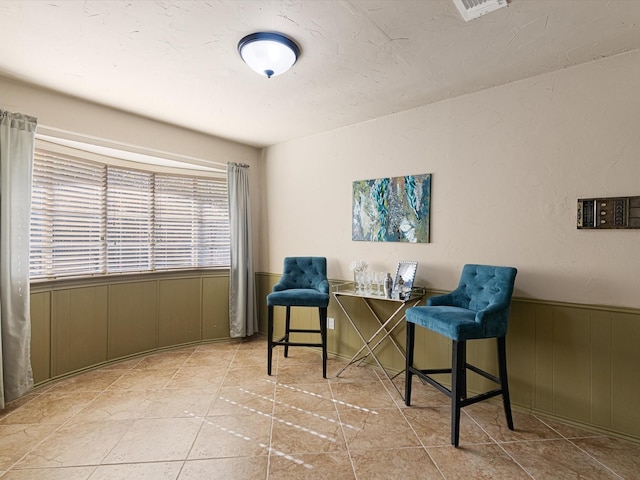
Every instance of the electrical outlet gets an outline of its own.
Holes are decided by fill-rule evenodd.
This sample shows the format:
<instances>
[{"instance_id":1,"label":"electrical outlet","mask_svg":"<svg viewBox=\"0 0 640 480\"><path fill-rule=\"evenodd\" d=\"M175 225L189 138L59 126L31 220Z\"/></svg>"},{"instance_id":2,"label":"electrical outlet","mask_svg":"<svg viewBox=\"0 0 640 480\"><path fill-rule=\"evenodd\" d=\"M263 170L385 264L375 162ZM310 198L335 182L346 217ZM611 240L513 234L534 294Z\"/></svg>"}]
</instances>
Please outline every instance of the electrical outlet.
<instances>
[{"instance_id":1,"label":"electrical outlet","mask_svg":"<svg viewBox=\"0 0 640 480\"><path fill-rule=\"evenodd\" d=\"M332 317L328 317L327 320L327 328L333 330L335 327L335 319Z\"/></svg>"}]
</instances>

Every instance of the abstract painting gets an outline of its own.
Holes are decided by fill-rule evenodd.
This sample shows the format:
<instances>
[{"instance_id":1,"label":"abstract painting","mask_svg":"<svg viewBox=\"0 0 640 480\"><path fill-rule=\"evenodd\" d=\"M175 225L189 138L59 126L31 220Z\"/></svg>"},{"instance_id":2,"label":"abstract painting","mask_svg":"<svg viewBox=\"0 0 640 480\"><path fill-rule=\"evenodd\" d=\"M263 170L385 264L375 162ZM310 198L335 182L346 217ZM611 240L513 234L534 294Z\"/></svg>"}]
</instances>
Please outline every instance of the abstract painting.
<instances>
[{"instance_id":1,"label":"abstract painting","mask_svg":"<svg viewBox=\"0 0 640 480\"><path fill-rule=\"evenodd\" d=\"M406 176L357 181L353 182L352 222L352 239L358 241L402 242L423 243L429 243L430 221L431 174L423 174Z\"/></svg>"}]
</instances>

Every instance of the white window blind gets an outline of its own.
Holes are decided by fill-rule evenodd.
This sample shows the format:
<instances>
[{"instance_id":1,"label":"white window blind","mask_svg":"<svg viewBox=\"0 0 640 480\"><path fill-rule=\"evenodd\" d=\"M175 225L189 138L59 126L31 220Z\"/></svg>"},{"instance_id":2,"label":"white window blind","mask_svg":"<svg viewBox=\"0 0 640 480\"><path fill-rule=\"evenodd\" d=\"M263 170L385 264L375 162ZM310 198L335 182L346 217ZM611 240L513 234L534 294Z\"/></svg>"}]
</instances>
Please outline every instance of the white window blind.
<instances>
[{"instance_id":1,"label":"white window blind","mask_svg":"<svg viewBox=\"0 0 640 480\"><path fill-rule=\"evenodd\" d=\"M32 279L50 279L62 277L111 274L176 269L229 267L229 233L227 187L226 178L158 173L103 164L69 156L36 149L33 175L30 250L30 275Z\"/></svg>"},{"instance_id":2,"label":"white window blind","mask_svg":"<svg viewBox=\"0 0 640 480\"><path fill-rule=\"evenodd\" d=\"M128 170L120 168L107 167L107 229L107 271L111 273L153 270L153 177L152 173Z\"/></svg>"},{"instance_id":3,"label":"white window blind","mask_svg":"<svg viewBox=\"0 0 640 480\"><path fill-rule=\"evenodd\" d=\"M33 172L30 247L30 278L42 278L60 276L89 275L103 273L105 269L105 221L104 202L106 190L106 171L103 165L80 161L60 155L53 156L36 150Z\"/></svg>"},{"instance_id":4,"label":"white window blind","mask_svg":"<svg viewBox=\"0 0 640 480\"><path fill-rule=\"evenodd\" d=\"M163 269L175 268L179 265L189 264L198 267L209 265L217 265L229 261L229 229L223 230L213 227L222 223L228 224L227 187L209 179L190 177L177 177L158 173L155 177L156 183L155 256L156 268ZM225 197L224 205L219 199Z\"/></svg>"}]
</instances>

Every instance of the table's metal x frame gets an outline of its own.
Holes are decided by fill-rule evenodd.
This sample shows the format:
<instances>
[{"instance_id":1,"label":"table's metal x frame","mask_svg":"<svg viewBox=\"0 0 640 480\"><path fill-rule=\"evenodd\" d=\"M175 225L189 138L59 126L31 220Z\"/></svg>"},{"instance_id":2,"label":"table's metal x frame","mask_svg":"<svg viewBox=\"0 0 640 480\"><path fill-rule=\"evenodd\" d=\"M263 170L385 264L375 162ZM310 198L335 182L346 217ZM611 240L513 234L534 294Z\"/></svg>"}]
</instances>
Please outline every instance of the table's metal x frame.
<instances>
[{"instance_id":1,"label":"table's metal x frame","mask_svg":"<svg viewBox=\"0 0 640 480\"><path fill-rule=\"evenodd\" d=\"M401 397L404 398L403 394L393 381L394 378L404 371L404 369L392 376L391 377L378 358L375 353L375 349L385 340L389 339L404 359L406 356L405 352L400 346L391 334L400 324L405 318L404 311L408 308L415 306L422 300L424 294L419 292L415 294L408 300L391 299L383 297L361 295L346 291L342 292L338 291L333 293L335 299L363 343L362 347L358 350L341 370L335 375L338 377L343 373L346 368L358 361L358 366L366 359L371 356L375 361L390 382L398 392ZM375 319L379 322L380 326L376 331L367 341L339 297L352 297L361 298ZM398 307L386 320L382 320L374 310L371 305L371 300L377 300L390 301L399 303ZM381 337L377 340L373 346L371 345L374 341L384 331ZM399 318L395 318L401 313L403 314ZM360 355L365 351L364 355Z\"/></svg>"}]
</instances>

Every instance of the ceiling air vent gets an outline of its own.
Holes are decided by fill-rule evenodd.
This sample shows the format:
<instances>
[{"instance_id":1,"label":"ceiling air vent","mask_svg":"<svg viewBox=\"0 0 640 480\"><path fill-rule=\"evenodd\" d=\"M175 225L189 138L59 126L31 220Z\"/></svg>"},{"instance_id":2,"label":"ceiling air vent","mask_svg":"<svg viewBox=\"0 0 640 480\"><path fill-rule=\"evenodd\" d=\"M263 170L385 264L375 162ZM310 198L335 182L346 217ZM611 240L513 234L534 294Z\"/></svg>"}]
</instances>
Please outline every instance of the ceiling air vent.
<instances>
[{"instance_id":1,"label":"ceiling air vent","mask_svg":"<svg viewBox=\"0 0 640 480\"><path fill-rule=\"evenodd\" d=\"M469 21L485 14L506 6L507 6L507 0L452 0L460 12L465 21Z\"/></svg>"}]
</instances>

